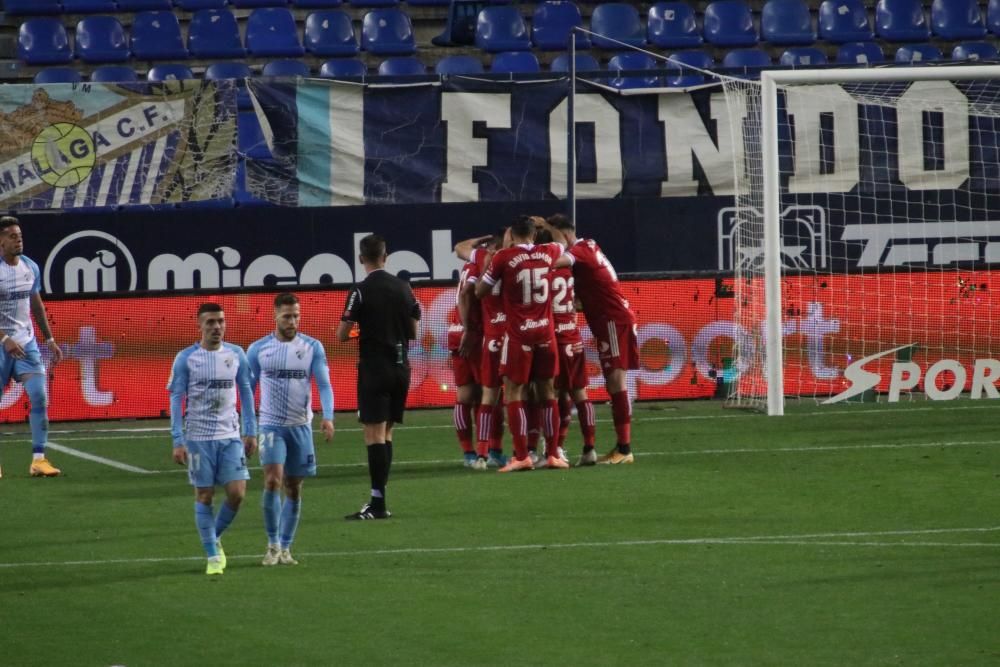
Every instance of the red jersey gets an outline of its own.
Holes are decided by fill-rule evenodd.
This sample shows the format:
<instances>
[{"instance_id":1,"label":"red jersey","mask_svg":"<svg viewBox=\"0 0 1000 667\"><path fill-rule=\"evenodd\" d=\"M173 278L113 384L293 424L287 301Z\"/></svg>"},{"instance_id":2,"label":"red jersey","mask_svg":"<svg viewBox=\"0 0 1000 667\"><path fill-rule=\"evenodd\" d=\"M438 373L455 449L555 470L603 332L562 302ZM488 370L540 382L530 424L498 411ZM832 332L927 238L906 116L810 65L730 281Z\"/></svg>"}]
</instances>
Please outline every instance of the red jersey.
<instances>
[{"instance_id":1,"label":"red jersey","mask_svg":"<svg viewBox=\"0 0 1000 667\"><path fill-rule=\"evenodd\" d=\"M502 284L498 281L490 292L480 299L480 320L482 324L482 329L485 339L500 339L506 331L506 320L501 293ZM489 256L486 250L476 248L469 260L477 266L477 278L481 279L487 270L486 261Z\"/></svg>"},{"instance_id":2,"label":"red jersey","mask_svg":"<svg viewBox=\"0 0 1000 667\"><path fill-rule=\"evenodd\" d=\"M478 266L471 261L465 263L460 272L456 293L456 306L450 312L448 334L448 350L457 350L459 346L464 329L459 312L459 305L460 295L465 286L476 283L479 273ZM470 332L482 333L482 320L480 308L474 304L468 315Z\"/></svg>"},{"instance_id":3,"label":"red jersey","mask_svg":"<svg viewBox=\"0 0 1000 667\"><path fill-rule=\"evenodd\" d=\"M577 324L577 314L574 303L574 280L572 269L568 267L561 267L551 270L550 275L550 281L552 297L552 308L555 326L556 341L561 345L583 342Z\"/></svg>"},{"instance_id":4,"label":"red jersey","mask_svg":"<svg viewBox=\"0 0 1000 667\"><path fill-rule=\"evenodd\" d=\"M552 339L554 332L549 274L555 261L564 252L560 244L550 243L541 245L524 244L503 249L494 254L490 267L481 279L489 285L502 284L503 308L507 316L507 333L509 337L528 344L546 343Z\"/></svg>"},{"instance_id":5,"label":"red jersey","mask_svg":"<svg viewBox=\"0 0 1000 667\"><path fill-rule=\"evenodd\" d=\"M580 298L585 316L592 329L595 322L636 323L627 300L623 297L615 270L595 241L588 239L579 239L568 251L574 260L573 267L576 288L580 293Z\"/></svg>"}]
</instances>

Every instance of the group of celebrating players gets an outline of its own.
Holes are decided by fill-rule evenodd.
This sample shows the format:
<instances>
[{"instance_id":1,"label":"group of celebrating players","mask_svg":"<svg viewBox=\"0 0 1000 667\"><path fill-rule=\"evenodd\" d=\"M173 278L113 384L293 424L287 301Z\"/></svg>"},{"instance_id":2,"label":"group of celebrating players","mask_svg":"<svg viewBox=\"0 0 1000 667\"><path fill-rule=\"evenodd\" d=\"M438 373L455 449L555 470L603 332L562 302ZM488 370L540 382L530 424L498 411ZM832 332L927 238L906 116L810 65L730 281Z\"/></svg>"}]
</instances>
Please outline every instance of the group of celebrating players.
<instances>
[{"instance_id":1,"label":"group of celebrating players","mask_svg":"<svg viewBox=\"0 0 1000 667\"><path fill-rule=\"evenodd\" d=\"M615 270L594 240L577 238L574 222L560 213L547 218L523 216L497 235L469 239L454 246L457 256L465 261L457 288L457 306L447 334L457 388L454 423L466 466L478 471L496 467L502 473L539 468L570 468L564 445L575 405L583 438L583 448L577 466L634 463L631 445L631 407L626 387L626 370L638 369L638 347L634 315L622 294ZM587 391L588 381L582 337L577 324L577 300L598 346L600 364L610 398L617 441L615 448L599 457L595 449L595 416ZM513 442L513 457L503 456L504 413L500 390L505 396L507 417ZM545 442L542 455L537 451L542 434Z\"/></svg>"}]
</instances>

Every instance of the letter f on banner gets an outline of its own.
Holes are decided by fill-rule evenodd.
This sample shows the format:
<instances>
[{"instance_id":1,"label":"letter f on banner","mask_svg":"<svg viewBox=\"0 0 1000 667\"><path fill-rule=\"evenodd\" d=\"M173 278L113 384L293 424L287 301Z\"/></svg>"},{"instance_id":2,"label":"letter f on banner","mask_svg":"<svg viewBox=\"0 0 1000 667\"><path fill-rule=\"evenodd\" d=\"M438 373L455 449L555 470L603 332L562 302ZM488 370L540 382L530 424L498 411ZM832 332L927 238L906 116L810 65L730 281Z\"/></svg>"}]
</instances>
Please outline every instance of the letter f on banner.
<instances>
[{"instance_id":1,"label":"letter f on banner","mask_svg":"<svg viewBox=\"0 0 1000 667\"><path fill-rule=\"evenodd\" d=\"M872 361L914 346L915 342L865 357L848 365L844 372L844 377L851 382L851 386L839 394L828 399L821 404L825 405L840 402L861 394L875 387L881 379L881 374L864 370L863 366Z\"/></svg>"}]
</instances>

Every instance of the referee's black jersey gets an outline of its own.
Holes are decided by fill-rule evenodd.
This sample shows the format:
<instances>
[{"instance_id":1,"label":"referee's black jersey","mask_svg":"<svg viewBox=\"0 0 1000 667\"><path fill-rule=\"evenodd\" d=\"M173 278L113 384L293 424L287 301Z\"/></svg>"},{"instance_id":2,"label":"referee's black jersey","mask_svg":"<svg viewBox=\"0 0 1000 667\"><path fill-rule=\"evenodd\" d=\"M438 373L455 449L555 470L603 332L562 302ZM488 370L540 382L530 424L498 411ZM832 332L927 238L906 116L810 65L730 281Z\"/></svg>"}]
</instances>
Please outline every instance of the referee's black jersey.
<instances>
[{"instance_id":1,"label":"referee's black jersey","mask_svg":"<svg viewBox=\"0 0 1000 667\"><path fill-rule=\"evenodd\" d=\"M401 364L406 363L411 319L419 320L421 316L420 307L407 283L382 269L370 272L363 281L352 288L348 296L342 320L359 324L359 357L361 361L372 361L381 360Z\"/></svg>"}]
</instances>

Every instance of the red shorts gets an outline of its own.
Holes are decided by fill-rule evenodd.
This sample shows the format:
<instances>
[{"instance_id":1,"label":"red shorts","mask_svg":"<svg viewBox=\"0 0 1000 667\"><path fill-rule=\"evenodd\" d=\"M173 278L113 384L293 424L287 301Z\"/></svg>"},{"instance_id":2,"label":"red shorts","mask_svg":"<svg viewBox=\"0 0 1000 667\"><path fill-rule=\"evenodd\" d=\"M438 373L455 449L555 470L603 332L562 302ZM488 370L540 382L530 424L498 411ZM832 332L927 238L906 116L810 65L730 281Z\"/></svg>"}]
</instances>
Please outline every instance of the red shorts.
<instances>
[{"instance_id":1,"label":"red shorts","mask_svg":"<svg viewBox=\"0 0 1000 667\"><path fill-rule=\"evenodd\" d=\"M549 342L530 344L523 343L507 336L504 340L501 359L500 374L514 384L525 385L531 380L544 380L556 378L559 371L559 361L556 342L553 335Z\"/></svg>"},{"instance_id":2,"label":"red shorts","mask_svg":"<svg viewBox=\"0 0 1000 667\"><path fill-rule=\"evenodd\" d=\"M632 323L620 323L612 321L596 322L590 327L598 346L599 356L602 371L605 375L614 369L635 370L639 368L639 352L636 329L636 325Z\"/></svg>"},{"instance_id":3,"label":"red shorts","mask_svg":"<svg viewBox=\"0 0 1000 667\"><path fill-rule=\"evenodd\" d=\"M570 390L587 389L589 382L586 371L586 358L582 342L569 343L559 342L558 346L559 354L559 373L556 385L561 389Z\"/></svg>"},{"instance_id":4,"label":"red shorts","mask_svg":"<svg viewBox=\"0 0 1000 667\"><path fill-rule=\"evenodd\" d=\"M463 357L456 351L451 352L452 367L456 386L475 385L479 385L481 356L479 348L474 348L472 353L467 357Z\"/></svg>"},{"instance_id":5,"label":"red shorts","mask_svg":"<svg viewBox=\"0 0 1000 667\"><path fill-rule=\"evenodd\" d=\"M502 335L495 337L490 334L484 334L481 350L479 382L483 387L497 388L502 385L500 366L503 339Z\"/></svg>"}]
</instances>

